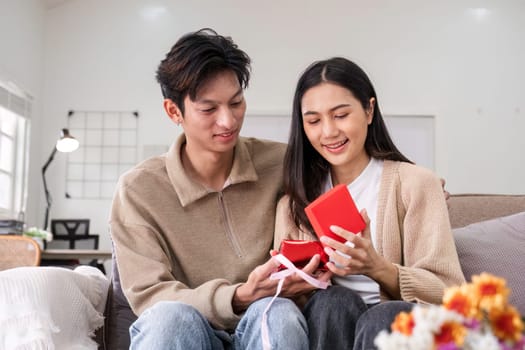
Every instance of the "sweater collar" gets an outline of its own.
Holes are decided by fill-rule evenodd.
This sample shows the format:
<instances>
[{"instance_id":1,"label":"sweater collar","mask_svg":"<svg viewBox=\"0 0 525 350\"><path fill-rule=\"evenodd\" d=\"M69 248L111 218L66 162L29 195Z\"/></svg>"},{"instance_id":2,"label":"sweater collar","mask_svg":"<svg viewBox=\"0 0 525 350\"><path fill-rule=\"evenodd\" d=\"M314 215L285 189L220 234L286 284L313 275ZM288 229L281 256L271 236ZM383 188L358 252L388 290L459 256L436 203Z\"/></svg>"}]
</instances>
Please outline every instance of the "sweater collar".
<instances>
[{"instance_id":1,"label":"sweater collar","mask_svg":"<svg viewBox=\"0 0 525 350\"><path fill-rule=\"evenodd\" d=\"M181 149L186 140L185 135L181 134L174 144L169 148L166 158L166 165L168 176L172 185L176 192L182 206L184 207L214 191L195 181L189 177L182 164L181 153ZM225 188L238 183L254 181L258 181L258 176L246 143L244 138L240 137L234 149L234 159L232 168Z\"/></svg>"}]
</instances>

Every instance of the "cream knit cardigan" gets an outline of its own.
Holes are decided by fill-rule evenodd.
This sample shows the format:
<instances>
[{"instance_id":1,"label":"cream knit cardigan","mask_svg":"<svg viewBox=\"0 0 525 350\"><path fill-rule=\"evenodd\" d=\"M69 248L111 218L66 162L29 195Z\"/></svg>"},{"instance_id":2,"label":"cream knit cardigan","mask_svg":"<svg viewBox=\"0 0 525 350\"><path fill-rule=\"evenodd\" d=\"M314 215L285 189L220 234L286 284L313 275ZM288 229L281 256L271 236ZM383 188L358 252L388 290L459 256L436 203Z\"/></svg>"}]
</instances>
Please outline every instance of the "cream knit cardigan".
<instances>
[{"instance_id":1,"label":"cream knit cardigan","mask_svg":"<svg viewBox=\"0 0 525 350\"><path fill-rule=\"evenodd\" d=\"M404 162L385 161L379 191L376 224L377 235L375 245L377 252L397 266L400 292L403 301L440 304L444 289L448 286L461 284L465 281L459 262L449 220L447 206L439 178L427 169ZM315 239L315 235L297 229L290 216L287 197L283 197L278 204L276 218L274 248L277 250L282 239ZM381 291L382 300L391 299L385 292Z\"/></svg>"}]
</instances>

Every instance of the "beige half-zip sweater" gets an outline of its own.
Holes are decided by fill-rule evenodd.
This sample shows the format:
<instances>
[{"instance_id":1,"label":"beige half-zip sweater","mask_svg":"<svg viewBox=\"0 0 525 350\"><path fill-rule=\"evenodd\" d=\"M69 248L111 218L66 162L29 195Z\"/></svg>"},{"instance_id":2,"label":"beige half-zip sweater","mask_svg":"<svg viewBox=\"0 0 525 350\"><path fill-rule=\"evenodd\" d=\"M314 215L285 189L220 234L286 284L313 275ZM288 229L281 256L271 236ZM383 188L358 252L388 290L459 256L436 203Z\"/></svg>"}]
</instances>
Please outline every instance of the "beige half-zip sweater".
<instances>
[{"instance_id":1,"label":"beige half-zip sweater","mask_svg":"<svg viewBox=\"0 0 525 350\"><path fill-rule=\"evenodd\" d=\"M188 177L181 163L180 152L186 137L182 134L166 154L146 160L122 176L117 187L110 216L110 227L123 291L133 311L138 315L157 302L166 300L181 301L195 307L218 329L234 329L240 317L232 311L232 297L239 284L246 281L249 274L255 267L267 261L272 247L276 204L282 191L282 166L285 144L249 138L240 138L236 146L233 165L226 188L219 192L210 190Z\"/></svg>"},{"instance_id":2,"label":"beige half-zip sweater","mask_svg":"<svg viewBox=\"0 0 525 350\"><path fill-rule=\"evenodd\" d=\"M404 301L441 304L444 289L449 286L464 284L464 278L460 265L450 225L447 207L440 180L430 170L408 163L385 160L379 190L376 223L376 241L374 245L378 252L397 267L401 297ZM279 202L276 216L275 247L277 249L282 239L316 239L315 235L297 229L289 213L289 197L283 197ZM391 298L381 291L382 300L387 300Z\"/></svg>"}]
</instances>

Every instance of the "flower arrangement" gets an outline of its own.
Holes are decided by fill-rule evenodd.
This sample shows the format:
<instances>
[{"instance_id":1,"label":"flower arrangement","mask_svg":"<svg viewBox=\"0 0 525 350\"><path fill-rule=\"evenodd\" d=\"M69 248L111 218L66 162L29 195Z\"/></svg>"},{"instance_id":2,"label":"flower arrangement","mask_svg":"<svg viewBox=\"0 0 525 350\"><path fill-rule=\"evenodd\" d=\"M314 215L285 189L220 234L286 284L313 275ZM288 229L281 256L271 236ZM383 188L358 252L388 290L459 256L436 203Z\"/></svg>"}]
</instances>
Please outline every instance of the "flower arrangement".
<instances>
[{"instance_id":1,"label":"flower arrangement","mask_svg":"<svg viewBox=\"0 0 525 350\"><path fill-rule=\"evenodd\" d=\"M442 305L416 305L410 313L404 312L397 315L391 326L391 332L385 331L380 332L374 341L379 350L410 350L414 349L423 350L456 350L460 349L479 350L525 350L524 322L516 308L508 304L508 297L510 293L505 280L487 273L483 273L472 277L472 282L458 287L452 287L445 290Z\"/></svg>"},{"instance_id":2,"label":"flower arrangement","mask_svg":"<svg viewBox=\"0 0 525 350\"><path fill-rule=\"evenodd\" d=\"M53 234L50 232L36 227L32 227L23 232L23 235L26 236L34 238L38 238L49 242L53 240Z\"/></svg>"}]
</instances>

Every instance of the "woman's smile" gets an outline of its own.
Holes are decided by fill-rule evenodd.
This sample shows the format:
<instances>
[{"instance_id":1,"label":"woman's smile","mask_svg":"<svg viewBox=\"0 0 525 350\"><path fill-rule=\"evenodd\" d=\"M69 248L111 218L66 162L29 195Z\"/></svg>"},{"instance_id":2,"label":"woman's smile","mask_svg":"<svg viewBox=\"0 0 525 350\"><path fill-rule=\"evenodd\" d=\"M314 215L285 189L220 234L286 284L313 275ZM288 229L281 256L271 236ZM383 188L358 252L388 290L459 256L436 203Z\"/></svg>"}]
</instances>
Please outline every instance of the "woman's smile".
<instances>
[{"instance_id":1,"label":"woman's smile","mask_svg":"<svg viewBox=\"0 0 525 350\"><path fill-rule=\"evenodd\" d=\"M347 137L346 139L338 142L327 144L322 144L322 147L326 149L328 152L335 153L339 153L344 150L344 149L346 145L349 141Z\"/></svg>"}]
</instances>

